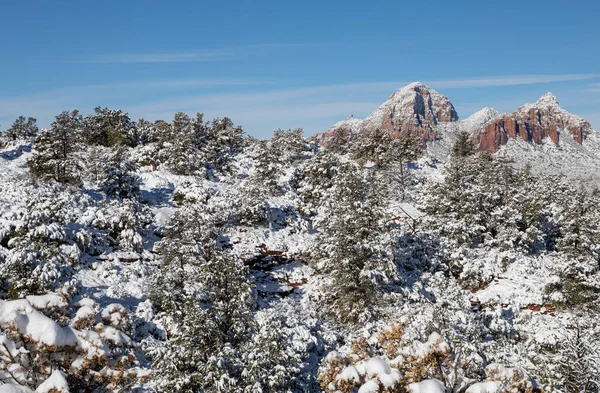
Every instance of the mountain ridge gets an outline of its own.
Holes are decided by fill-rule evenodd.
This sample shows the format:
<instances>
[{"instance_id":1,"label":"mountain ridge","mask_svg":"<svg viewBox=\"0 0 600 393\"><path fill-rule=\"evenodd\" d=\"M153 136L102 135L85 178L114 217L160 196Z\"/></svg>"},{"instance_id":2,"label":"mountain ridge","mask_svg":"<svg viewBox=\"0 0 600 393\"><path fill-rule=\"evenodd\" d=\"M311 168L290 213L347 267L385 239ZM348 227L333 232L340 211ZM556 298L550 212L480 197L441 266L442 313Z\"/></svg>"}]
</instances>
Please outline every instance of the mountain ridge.
<instances>
[{"instance_id":1,"label":"mountain ridge","mask_svg":"<svg viewBox=\"0 0 600 393\"><path fill-rule=\"evenodd\" d=\"M408 133L419 136L426 146L443 138L447 131L452 129L471 133L477 150L495 153L511 139L520 139L533 144L542 145L548 137L556 146L561 146L561 134L569 133L579 145L595 132L588 121L561 108L557 98L552 92L546 93L533 103L527 103L510 113L501 113L488 106L461 121L451 101L447 97L421 82L413 82L392 93L385 102L363 119L359 119L352 116L333 125L326 131L315 135L317 141L326 147L333 132L340 129L352 134L376 128L388 129L395 136ZM452 126L458 122L458 127Z\"/></svg>"}]
</instances>

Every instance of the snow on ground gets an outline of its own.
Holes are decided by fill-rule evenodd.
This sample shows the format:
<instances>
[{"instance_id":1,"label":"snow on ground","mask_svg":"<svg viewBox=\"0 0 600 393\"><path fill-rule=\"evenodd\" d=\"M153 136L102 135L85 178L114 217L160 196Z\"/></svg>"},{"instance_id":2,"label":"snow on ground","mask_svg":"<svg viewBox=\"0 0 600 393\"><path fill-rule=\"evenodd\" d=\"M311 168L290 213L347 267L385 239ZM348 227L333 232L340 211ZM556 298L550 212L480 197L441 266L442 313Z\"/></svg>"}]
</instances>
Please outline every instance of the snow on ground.
<instances>
[{"instance_id":1,"label":"snow on ground","mask_svg":"<svg viewBox=\"0 0 600 393\"><path fill-rule=\"evenodd\" d=\"M119 313L146 313L146 320L150 321L152 312L145 297L145 280L160 261L152 251L156 237L152 232L160 232L180 206L174 199L178 194L201 199L207 192L217 196L233 194L240 183L225 177L219 182L197 181L144 167L140 169L142 198L153 216L142 252L123 252L113 251L94 256L79 267L74 277L82 289L73 304L77 306L75 320L83 320L103 309L102 315L118 324ZM551 255L515 258L502 271L498 268L502 255L480 256L482 269L490 279L486 286L474 292L463 288L451 278L425 272L405 291L407 303L394 309L396 320L417 313L424 299L438 298L455 302L464 314L486 313L498 315L512 322L522 337L540 344L555 343L561 331L572 322L568 317L545 308L548 301L544 288L556 278L552 272L557 260ZM298 205L297 195L286 193L268 201L269 207L280 223L272 226L239 226L227 234L235 255L247 260L259 293L273 305L287 312L293 310L297 319L305 322L296 333L297 345L312 348L320 345L309 328L319 329L308 295L313 285L313 272L300 257L313 244L317 234L308 221L288 212L288 207ZM537 146L513 139L497 153L498 157L520 166L530 162L539 173L569 173L577 179L600 180L600 138L592 136L581 146L564 138L565 143L560 149L549 143ZM443 181L443 166L459 131L472 129L499 115L495 111L488 109L465 120L441 125L445 137L430 144L427 155L411 168L417 182L404 201L398 199L392 204L390 218L407 216L417 220L423 216L416 202L424 180ZM10 302L0 300L0 324L15 319L18 328L47 344L75 344L83 340L76 328L59 326L40 311L64 307L64 300L59 294L47 294ZM26 177L26 161L30 154L30 146L22 145L0 150L0 218L18 222L27 202L38 190ZM399 377L397 370L381 359L372 359L364 365L365 369L349 368L342 373L342 378L353 379L359 374L368 375L368 381L360 388L359 393L377 392L380 384L391 387ZM440 381L431 379L408 386L411 393L436 393L445 391ZM492 392L498 382L488 381L470 386L468 393ZM251 174L253 169L247 156L238 158L237 167L241 177ZM55 388L61 391L62 376L59 372L42 385L45 392ZM108 328L104 335L114 341L127 341ZM91 206L94 202L94 189L80 196ZM479 310L473 310L466 298L483 306ZM4 385L0 385L0 392L19 392ZM72 214L83 217L90 212L73 210ZM262 265L253 265L252 259L258 256ZM444 280L444 285L435 285L437 280ZM436 293L441 286L445 294ZM332 343L339 338L332 334ZM529 309L530 305L542 307ZM332 333L325 331L322 336Z\"/></svg>"}]
</instances>

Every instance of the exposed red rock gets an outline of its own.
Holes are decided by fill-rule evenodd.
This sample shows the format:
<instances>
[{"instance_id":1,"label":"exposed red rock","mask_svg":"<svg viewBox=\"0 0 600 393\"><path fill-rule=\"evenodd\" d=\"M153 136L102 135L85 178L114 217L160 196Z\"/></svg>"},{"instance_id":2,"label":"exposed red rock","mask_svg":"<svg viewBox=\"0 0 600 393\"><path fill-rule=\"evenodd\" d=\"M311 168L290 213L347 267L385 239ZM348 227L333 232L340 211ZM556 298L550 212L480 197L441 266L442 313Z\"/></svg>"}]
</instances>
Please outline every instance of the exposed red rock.
<instances>
[{"instance_id":1,"label":"exposed red rock","mask_svg":"<svg viewBox=\"0 0 600 393\"><path fill-rule=\"evenodd\" d=\"M390 96L388 100L363 120L357 119L352 116L330 127L328 131L314 136L321 145L327 146L334 137L344 139L348 135L379 128L387 129L394 135L408 134L417 135L422 138L424 145L437 139L444 133L464 131L471 132L478 151L496 152L511 139L520 139L529 143L542 144L549 138L557 147L561 145L561 138L568 136L581 144L593 130L589 122L568 112L560 107L554 95L548 93L532 104L526 104L510 114L501 115L490 108L486 108L465 120L458 122L458 115L449 99L427 86L417 82L402 88Z\"/></svg>"},{"instance_id":2,"label":"exposed red rock","mask_svg":"<svg viewBox=\"0 0 600 393\"><path fill-rule=\"evenodd\" d=\"M337 123L324 133L314 136L320 143L326 146L336 130L343 130L349 133L353 133L380 128L388 129L394 135L408 134L419 135L424 142L436 140L437 135L434 127L441 122L450 122L458 120L458 116L454 107L448 98L423 84L415 82L400 89L389 97L387 101L374 111L364 120L355 119L351 116L347 119Z\"/></svg>"},{"instance_id":3,"label":"exposed red rock","mask_svg":"<svg viewBox=\"0 0 600 393\"><path fill-rule=\"evenodd\" d=\"M535 103L526 105L509 114L492 121L474 133L474 139L478 146L477 151L486 151L495 152L510 139L520 138L525 141L541 145L547 137L557 146L560 146L561 133L568 132L578 143L582 143L593 130L589 122L568 112L560 107L554 95L548 93Z\"/></svg>"}]
</instances>

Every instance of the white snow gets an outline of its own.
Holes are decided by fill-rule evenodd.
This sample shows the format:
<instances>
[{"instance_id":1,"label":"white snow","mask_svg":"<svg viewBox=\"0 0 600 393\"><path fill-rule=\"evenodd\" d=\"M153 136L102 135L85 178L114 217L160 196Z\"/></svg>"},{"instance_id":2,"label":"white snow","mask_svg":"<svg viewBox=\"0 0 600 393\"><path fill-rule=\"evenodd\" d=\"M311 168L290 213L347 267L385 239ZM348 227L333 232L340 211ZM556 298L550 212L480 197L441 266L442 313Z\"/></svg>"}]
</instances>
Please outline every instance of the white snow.
<instances>
[{"instance_id":1,"label":"white snow","mask_svg":"<svg viewBox=\"0 0 600 393\"><path fill-rule=\"evenodd\" d=\"M395 385L401 378L401 374L397 369L391 368L389 362L386 360L378 358L372 358L367 361L365 368L367 376L370 378L377 377L383 386L387 388Z\"/></svg>"},{"instance_id":2,"label":"white snow","mask_svg":"<svg viewBox=\"0 0 600 393\"><path fill-rule=\"evenodd\" d=\"M78 341L74 330L70 328L64 328L40 312L34 309L28 300L24 300L5 301L0 299L0 327L4 328L13 327L17 329L20 333L29 337L38 343L50 346L75 346Z\"/></svg>"},{"instance_id":3,"label":"white snow","mask_svg":"<svg viewBox=\"0 0 600 393\"><path fill-rule=\"evenodd\" d=\"M68 307L68 302L61 295L54 293L47 293L49 294L35 296L35 295L26 296L26 298L30 303L33 307L40 311L50 309L62 309Z\"/></svg>"},{"instance_id":4,"label":"white snow","mask_svg":"<svg viewBox=\"0 0 600 393\"><path fill-rule=\"evenodd\" d=\"M35 391L37 393L69 393L68 383L67 383L65 374L58 370L54 370L49 378L39 386Z\"/></svg>"},{"instance_id":5,"label":"white snow","mask_svg":"<svg viewBox=\"0 0 600 393\"><path fill-rule=\"evenodd\" d=\"M445 393L445 389L444 384L440 381L436 379L430 379L415 383L409 384L407 388L409 393Z\"/></svg>"},{"instance_id":6,"label":"white snow","mask_svg":"<svg viewBox=\"0 0 600 393\"><path fill-rule=\"evenodd\" d=\"M379 391L379 384L376 378L368 381L359 388L358 393L378 393Z\"/></svg>"},{"instance_id":7,"label":"white snow","mask_svg":"<svg viewBox=\"0 0 600 393\"><path fill-rule=\"evenodd\" d=\"M485 382L479 382L472 385L466 390L466 393L497 393L502 385L502 383L498 381L487 381Z\"/></svg>"}]
</instances>

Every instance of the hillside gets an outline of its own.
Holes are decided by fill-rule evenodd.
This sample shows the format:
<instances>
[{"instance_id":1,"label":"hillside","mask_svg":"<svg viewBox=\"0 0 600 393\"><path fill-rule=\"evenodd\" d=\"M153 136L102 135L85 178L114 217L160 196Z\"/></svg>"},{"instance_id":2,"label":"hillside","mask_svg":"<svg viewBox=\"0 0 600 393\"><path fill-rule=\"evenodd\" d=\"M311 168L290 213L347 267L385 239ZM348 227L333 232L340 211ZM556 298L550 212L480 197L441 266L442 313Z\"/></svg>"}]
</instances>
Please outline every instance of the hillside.
<instances>
[{"instance_id":1,"label":"hillside","mask_svg":"<svg viewBox=\"0 0 600 393\"><path fill-rule=\"evenodd\" d=\"M86 118L75 112L62 112L48 130L35 130L33 123L18 122L0 139L0 341L0 392L154 392L447 392L502 392L573 391L598 382L600 261L599 196L557 178L554 170L538 174L505 165L523 158L572 171L560 158L567 154L573 169L579 161L597 165L594 133L582 140L562 135L560 148L544 140L540 146L525 140L510 140L492 156L475 152L472 135L503 116L489 108L461 121L447 99L415 83L391 96L384 108L393 112L389 130L364 132L363 126L388 121L378 110L364 121L345 120L351 132L344 144L324 148L298 131L277 131L269 141L249 138L227 118L210 121L178 113L172 121L134 122L124 112L100 108ZM406 121L405 111L418 113Z\"/></svg>"},{"instance_id":2,"label":"hillside","mask_svg":"<svg viewBox=\"0 0 600 393\"><path fill-rule=\"evenodd\" d=\"M422 83L416 82L401 88L379 107L363 120L352 117L334 124L325 133L315 135L315 140L327 147L333 134L342 132L353 135L378 128L389 130L392 135L408 134L417 135L422 139L424 149L429 156L442 162L447 160L458 135L462 132L470 133L477 151L494 153L501 160L519 167L530 166L536 174L563 176L574 183L584 182L591 184L600 181L600 148L598 131L592 129L588 121L561 108L556 97L551 93L547 93L536 102L526 104L511 113L503 114L487 107L462 120L458 120L458 115L448 98Z\"/></svg>"}]
</instances>

